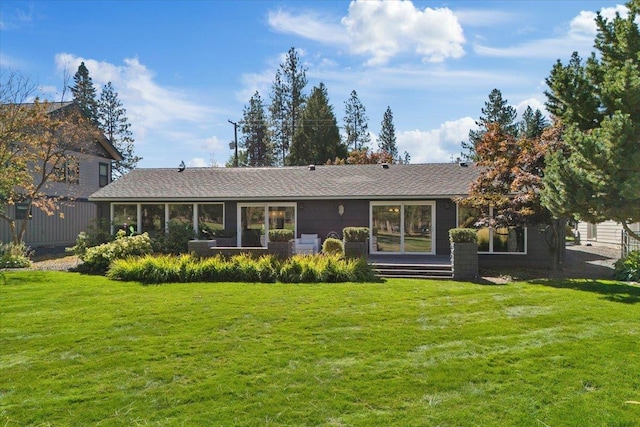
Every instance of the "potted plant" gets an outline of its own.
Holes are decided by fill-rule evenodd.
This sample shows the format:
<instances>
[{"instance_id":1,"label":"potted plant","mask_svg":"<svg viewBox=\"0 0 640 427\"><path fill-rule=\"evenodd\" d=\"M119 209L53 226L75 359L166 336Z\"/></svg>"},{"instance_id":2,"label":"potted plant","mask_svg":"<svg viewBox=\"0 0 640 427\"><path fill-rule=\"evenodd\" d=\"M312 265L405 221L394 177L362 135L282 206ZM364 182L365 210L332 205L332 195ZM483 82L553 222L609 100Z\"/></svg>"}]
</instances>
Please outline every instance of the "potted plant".
<instances>
[{"instance_id":1,"label":"potted plant","mask_svg":"<svg viewBox=\"0 0 640 427\"><path fill-rule=\"evenodd\" d=\"M344 251L345 257L354 258L366 257L368 253L369 227L346 227L343 229Z\"/></svg>"},{"instance_id":2,"label":"potted plant","mask_svg":"<svg viewBox=\"0 0 640 427\"><path fill-rule=\"evenodd\" d=\"M273 255L282 258L286 258L291 257L294 251L294 234L292 230L284 229L274 229L269 231L268 252Z\"/></svg>"},{"instance_id":3,"label":"potted plant","mask_svg":"<svg viewBox=\"0 0 640 427\"><path fill-rule=\"evenodd\" d=\"M456 280L472 280L478 278L478 238L476 229L466 228L455 228L449 230L449 234L451 246L451 261L453 272L453 278Z\"/></svg>"}]
</instances>

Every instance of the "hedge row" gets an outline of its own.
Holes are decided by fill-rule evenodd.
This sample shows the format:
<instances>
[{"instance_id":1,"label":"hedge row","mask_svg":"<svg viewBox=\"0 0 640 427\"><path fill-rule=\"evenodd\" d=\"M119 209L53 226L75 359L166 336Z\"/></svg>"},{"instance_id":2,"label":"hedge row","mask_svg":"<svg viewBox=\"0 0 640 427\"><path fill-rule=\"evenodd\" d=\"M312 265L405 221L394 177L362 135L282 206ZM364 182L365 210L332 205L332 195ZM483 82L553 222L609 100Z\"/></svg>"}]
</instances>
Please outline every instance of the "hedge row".
<instances>
[{"instance_id":1,"label":"hedge row","mask_svg":"<svg viewBox=\"0 0 640 427\"><path fill-rule=\"evenodd\" d=\"M134 257L123 259L117 259L112 262L107 274L110 279L148 283L201 282L252 282L273 283L277 281L286 283L357 282L370 282L378 280L369 264L363 259L346 259L336 256L317 255L313 256L296 255L285 260L280 260L270 255L254 259L247 255L240 255L227 259L220 256L205 258L200 258L189 255L147 255L140 257Z\"/></svg>"}]
</instances>

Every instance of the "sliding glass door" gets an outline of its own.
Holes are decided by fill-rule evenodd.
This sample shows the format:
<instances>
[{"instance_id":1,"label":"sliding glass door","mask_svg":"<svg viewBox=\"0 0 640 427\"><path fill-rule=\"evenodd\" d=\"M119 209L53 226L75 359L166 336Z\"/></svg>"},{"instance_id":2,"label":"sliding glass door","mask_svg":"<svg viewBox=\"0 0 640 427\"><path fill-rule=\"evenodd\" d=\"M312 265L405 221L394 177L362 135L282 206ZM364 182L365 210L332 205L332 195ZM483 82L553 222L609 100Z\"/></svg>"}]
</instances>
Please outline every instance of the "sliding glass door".
<instances>
[{"instance_id":1,"label":"sliding glass door","mask_svg":"<svg viewBox=\"0 0 640 427\"><path fill-rule=\"evenodd\" d=\"M295 203L275 203L273 204L240 204L238 207L239 220L238 221L238 234L240 237L240 243L242 247L266 247L268 240L268 231L271 229L288 229L292 230L295 237L296 229L296 207Z\"/></svg>"},{"instance_id":2,"label":"sliding glass door","mask_svg":"<svg viewBox=\"0 0 640 427\"><path fill-rule=\"evenodd\" d=\"M372 232L371 253L404 253L431 254L435 253L433 241L433 231L435 227L434 214L434 202L371 202L371 228Z\"/></svg>"}]
</instances>

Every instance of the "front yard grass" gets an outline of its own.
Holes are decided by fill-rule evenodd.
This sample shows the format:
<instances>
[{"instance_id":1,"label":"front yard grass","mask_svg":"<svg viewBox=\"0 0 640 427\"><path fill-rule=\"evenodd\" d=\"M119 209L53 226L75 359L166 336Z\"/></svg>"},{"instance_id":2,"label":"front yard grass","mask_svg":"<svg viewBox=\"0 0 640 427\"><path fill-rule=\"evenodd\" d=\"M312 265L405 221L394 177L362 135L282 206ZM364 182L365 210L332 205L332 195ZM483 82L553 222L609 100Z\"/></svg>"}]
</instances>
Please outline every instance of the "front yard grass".
<instances>
[{"instance_id":1,"label":"front yard grass","mask_svg":"<svg viewBox=\"0 0 640 427\"><path fill-rule=\"evenodd\" d=\"M383 283L301 284L198 283L149 286L72 273L27 271L6 273L7 284L0 284L0 424L4 426L55 425L207 425L450 426L638 426L640 420L640 288L614 281L551 281L523 282L499 286L446 281L388 280Z\"/></svg>"}]
</instances>

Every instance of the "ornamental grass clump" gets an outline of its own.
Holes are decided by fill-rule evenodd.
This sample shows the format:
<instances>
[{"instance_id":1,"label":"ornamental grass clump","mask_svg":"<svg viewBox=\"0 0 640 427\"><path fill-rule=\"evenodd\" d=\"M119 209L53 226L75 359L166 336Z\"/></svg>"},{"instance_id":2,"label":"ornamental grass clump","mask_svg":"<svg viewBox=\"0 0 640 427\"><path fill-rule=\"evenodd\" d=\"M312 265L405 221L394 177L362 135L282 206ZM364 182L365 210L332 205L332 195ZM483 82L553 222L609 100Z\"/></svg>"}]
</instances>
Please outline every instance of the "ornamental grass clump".
<instances>
[{"instance_id":1,"label":"ornamental grass clump","mask_svg":"<svg viewBox=\"0 0 640 427\"><path fill-rule=\"evenodd\" d=\"M149 254L141 257L133 257L113 260L106 276L113 280L136 281L144 283L215 282L232 282L273 283L277 281L285 283L301 283L370 282L378 280L368 263L362 259L345 259L338 256L316 255L298 255L284 261L279 261L276 257L269 255L255 259L245 254L239 255L226 259L220 256L208 258L200 258L189 255L153 255Z\"/></svg>"},{"instance_id":2,"label":"ornamental grass clump","mask_svg":"<svg viewBox=\"0 0 640 427\"><path fill-rule=\"evenodd\" d=\"M0 268L25 268L31 265L30 257L32 252L30 248L23 242L16 244L12 242L0 245Z\"/></svg>"}]
</instances>

